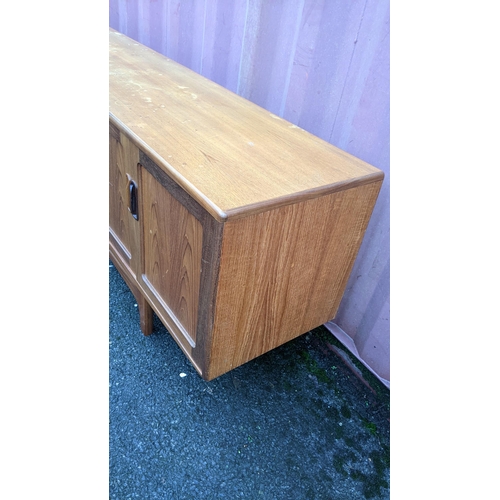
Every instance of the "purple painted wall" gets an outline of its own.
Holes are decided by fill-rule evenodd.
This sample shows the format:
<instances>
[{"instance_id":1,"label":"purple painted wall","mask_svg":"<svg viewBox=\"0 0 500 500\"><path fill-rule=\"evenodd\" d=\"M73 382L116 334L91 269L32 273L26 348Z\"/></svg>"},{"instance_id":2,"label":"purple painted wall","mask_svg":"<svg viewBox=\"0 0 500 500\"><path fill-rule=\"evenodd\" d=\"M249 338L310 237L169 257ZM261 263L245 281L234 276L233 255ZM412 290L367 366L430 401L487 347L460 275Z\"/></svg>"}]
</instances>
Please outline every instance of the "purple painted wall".
<instances>
[{"instance_id":1,"label":"purple painted wall","mask_svg":"<svg viewBox=\"0 0 500 500\"><path fill-rule=\"evenodd\" d=\"M390 181L389 162L389 0L110 0L109 26L160 52L274 113L383 170L387 175L337 316L327 327L355 354L388 385L390 380L389 359L389 192Z\"/></svg>"}]
</instances>

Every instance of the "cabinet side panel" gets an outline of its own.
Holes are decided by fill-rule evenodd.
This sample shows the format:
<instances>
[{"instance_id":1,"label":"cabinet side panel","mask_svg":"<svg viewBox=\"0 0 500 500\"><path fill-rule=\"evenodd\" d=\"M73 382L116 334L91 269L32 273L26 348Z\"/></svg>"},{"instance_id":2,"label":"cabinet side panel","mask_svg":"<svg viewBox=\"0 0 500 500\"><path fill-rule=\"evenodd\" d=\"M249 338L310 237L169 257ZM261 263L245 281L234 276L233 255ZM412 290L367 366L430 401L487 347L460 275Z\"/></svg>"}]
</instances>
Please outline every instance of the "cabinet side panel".
<instances>
[{"instance_id":1,"label":"cabinet side panel","mask_svg":"<svg viewBox=\"0 0 500 500\"><path fill-rule=\"evenodd\" d=\"M141 176L143 200L144 248L144 276L149 286L164 303L192 340L196 343L196 334L199 298L202 249L202 227L199 221L162 186L147 170L143 169Z\"/></svg>"},{"instance_id":2,"label":"cabinet side panel","mask_svg":"<svg viewBox=\"0 0 500 500\"><path fill-rule=\"evenodd\" d=\"M337 310L382 182L376 182L225 223L222 245L209 378L213 378L258 356L333 318Z\"/></svg>"}]
</instances>

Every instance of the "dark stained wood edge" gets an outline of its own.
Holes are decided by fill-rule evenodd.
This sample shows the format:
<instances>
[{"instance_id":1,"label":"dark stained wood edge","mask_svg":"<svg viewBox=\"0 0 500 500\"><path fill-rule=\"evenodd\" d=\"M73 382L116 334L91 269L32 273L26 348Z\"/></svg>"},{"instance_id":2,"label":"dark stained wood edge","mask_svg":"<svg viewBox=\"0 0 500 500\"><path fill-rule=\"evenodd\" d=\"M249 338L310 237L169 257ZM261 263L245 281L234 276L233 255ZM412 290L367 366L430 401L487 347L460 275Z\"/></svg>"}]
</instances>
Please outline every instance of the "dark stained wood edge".
<instances>
[{"instance_id":1,"label":"dark stained wood edge","mask_svg":"<svg viewBox=\"0 0 500 500\"><path fill-rule=\"evenodd\" d=\"M139 156L140 164L180 203L200 222L203 232L200 285L196 336L195 347L190 355L201 371L202 377L207 380L209 365L209 357L215 312L216 295L223 230L224 224L217 220L188 193L172 180L147 154L140 150Z\"/></svg>"},{"instance_id":2,"label":"dark stained wood edge","mask_svg":"<svg viewBox=\"0 0 500 500\"><path fill-rule=\"evenodd\" d=\"M164 172L149 156L140 149L139 158L140 164L180 203L202 223L204 218L208 211L184 189Z\"/></svg>"},{"instance_id":3,"label":"dark stained wood edge","mask_svg":"<svg viewBox=\"0 0 500 500\"><path fill-rule=\"evenodd\" d=\"M120 132L118 128L113 124L112 124L110 120L109 125L109 136L116 140L118 142L120 142Z\"/></svg>"},{"instance_id":4,"label":"dark stained wood edge","mask_svg":"<svg viewBox=\"0 0 500 500\"><path fill-rule=\"evenodd\" d=\"M202 376L206 381L209 370L210 352L215 315L216 293L218 281L221 250L224 224L217 221L207 213L202 223L203 231L202 254L202 262L199 301L197 331L197 348L194 352L198 365L202 367Z\"/></svg>"}]
</instances>

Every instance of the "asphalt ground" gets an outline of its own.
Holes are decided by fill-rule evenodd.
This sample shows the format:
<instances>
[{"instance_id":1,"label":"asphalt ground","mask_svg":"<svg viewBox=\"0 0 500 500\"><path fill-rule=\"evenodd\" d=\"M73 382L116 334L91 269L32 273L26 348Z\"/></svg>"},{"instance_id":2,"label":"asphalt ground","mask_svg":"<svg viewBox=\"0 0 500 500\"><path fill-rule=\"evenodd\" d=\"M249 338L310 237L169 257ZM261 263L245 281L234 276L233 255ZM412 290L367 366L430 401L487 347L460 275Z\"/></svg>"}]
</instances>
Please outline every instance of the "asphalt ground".
<instances>
[{"instance_id":1,"label":"asphalt ground","mask_svg":"<svg viewBox=\"0 0 500 500\"><path fill-rule=\"evenodd\" d=\"M351 356L326 328L320 327L210 382L204 382L155 315L153 335L146 337L140 331L138 309L133 296L110 261L109 276L109 499L174 499L334 499L339 500L388 499L390 484L389 442L390 424L389 390Z\"/></svg>"}]
</instances>

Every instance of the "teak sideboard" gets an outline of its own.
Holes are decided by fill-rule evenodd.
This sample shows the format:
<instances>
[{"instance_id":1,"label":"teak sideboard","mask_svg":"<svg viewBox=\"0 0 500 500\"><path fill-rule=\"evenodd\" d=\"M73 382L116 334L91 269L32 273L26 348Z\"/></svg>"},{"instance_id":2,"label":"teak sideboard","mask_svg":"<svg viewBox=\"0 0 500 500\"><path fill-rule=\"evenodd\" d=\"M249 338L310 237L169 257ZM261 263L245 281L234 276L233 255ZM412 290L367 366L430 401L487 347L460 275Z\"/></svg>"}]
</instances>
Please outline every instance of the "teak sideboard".
<instances>
[{"instance_id":1,"label":"teak sideboard","mask_svg":"<svg viewBox=\"0 0 500 500\"><path fill-rule=\"evenodd\" d=\"M152 333L153 310L204 379L210 380L334 318L383 181L383 172L110 28L109 77L109 250L111 259L138 301L142 333Z\"/></svg>"}]
</instances>

